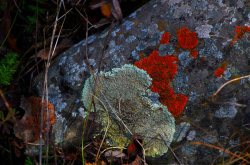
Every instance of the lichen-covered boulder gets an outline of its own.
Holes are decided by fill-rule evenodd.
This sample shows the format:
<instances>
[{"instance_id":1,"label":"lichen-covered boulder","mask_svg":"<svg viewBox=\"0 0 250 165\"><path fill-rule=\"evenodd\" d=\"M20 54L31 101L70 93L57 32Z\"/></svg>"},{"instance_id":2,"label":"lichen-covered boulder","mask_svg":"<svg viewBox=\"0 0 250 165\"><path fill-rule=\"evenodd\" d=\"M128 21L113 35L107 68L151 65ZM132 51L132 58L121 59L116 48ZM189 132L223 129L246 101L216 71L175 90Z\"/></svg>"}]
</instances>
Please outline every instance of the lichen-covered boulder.
<instances>
[{"instance_id":1,"label":"lichen-covered boulder","mask_svg":"<svg viewBox=\"0 0 250 165\"><path fill-rule=\"evenodd\" d=\"M144 148L148 148L146 155L154 156L157 155L162 155L167 152L168 148L166 143L170 144L172 141L175 128L174 118L168 111L167 107L158 102L158 94L151 91L150 86L152 80L146 72L132 65L125 65L121 68L116 68L109 72L101 72L99 78L98 84L101 91L98 92L97 96L104 104L95 99L95 103L97 114L100 118L98 119L97 124L101 125L101 131L97 134L104 132L108 124L108 119L110 123L107 134L107 138L112 146L117 146L121 145L126 146L131 142L132 136L121 123L121 121L115 116L114 111L132 132L141 135L144 140ZM93 96L94 80L92 75L85 83L82 95L83 102L85 107L89 107ZM106 101L101 92L105 95L114 112L113 112ZM108 108L109 118L106 111L104 105ZM90 111L94 111L93 105Z\"/></svg>"}]
</instances>

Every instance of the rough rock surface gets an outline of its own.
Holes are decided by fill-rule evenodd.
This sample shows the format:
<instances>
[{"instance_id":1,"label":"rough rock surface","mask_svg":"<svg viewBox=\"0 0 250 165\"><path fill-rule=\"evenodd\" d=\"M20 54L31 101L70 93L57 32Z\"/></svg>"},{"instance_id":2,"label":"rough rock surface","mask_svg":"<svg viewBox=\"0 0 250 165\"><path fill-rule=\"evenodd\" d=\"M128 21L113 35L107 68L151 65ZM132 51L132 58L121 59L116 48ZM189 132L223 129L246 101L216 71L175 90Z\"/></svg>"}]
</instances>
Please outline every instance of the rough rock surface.
<instances>
[{"instance_id":1,"label":"rough rock surface","mask_svg":"<svg viewBox=\"0 0 250 165\"><path fill-rule=\"evenodd\" d=\"M134 62L148 56L154 50L158 49L160 55L173 54L179 59L178 71L171 85L176 94L181 93L188 97L188 101L183 112L183 117L188 120L183 121L177 127L179 131L175 138L177 142L174 151L179 161L185 164L210 164L214 161L220 163L224 152L217 149L200 144L202 143L212 145L227 149L238 144L243 140L239 134L247 138L247 129L249 129L249 122L250 78L242 79L238 82L229 84L222 89L215 100L216 104L201 104L209 100L216 90L227 81L236 77L249 75L250 53L250 34L245 34L233 44L231 43L235 38L235 30L237 26L250 26L250 4L248 0L181 0L156 0L150 2L123 20L122 24L115 23L109 40L104 59L102 71L110 71L114 68L119 68L126 64L134 64ZM85 80L91 75L86 64L85 56L86 42L83 40L56 58L50 69L48 78L49 100L55 107L57 119L53 127L56 143L63 141L64 145L68 146L75 143L80 140L82 129L82 121L86 114L86 110L81 101L81 94ZM106 37L108 33L108 29L101 33L89 37L87 47L90 64L93 70L96 71L101 57L103 45ZM178 47L178 39L176 34L177 30L185 27L197 34L199 41L195 49L200 54L195 58L189 56L189 51ZM148 162L152 161L157 164L165 164L171 160L171 164L178 161L169 159L170 155L166 154L165 156L159 158L149 159L148 157ZM170 44L159 45L159 41L163 32L170 32ZM225 70L224 74L220 77L215 77L215 71L222 66ZM34 82L34 86L40 96L41 94L37 77ZM69 144L63 137L74 137L75 141ZM190 145L190 142L199 142L200 146L195 144ZM41 74L42 80L45 74ZM246 107L236 105L238 103Z\"/></svg>"}]
</instances>

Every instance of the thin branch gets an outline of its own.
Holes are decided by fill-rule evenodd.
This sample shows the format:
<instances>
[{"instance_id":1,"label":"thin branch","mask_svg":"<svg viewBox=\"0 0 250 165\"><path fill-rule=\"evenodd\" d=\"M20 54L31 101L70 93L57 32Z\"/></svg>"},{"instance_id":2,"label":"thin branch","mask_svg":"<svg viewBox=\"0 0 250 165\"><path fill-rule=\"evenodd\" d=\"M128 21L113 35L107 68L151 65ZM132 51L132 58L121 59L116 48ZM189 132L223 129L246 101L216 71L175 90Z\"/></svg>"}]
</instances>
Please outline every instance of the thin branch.
<instances>
[{"instance_id":1,"label":"thin branch","mask_svg":"<svg viewBox=\"0 0 250 165\"><path fill-rule=\"evenodd\" d=\"M74 8L80 15L87 23L88 24L89 23L92 27L92 25L88 20L88 19L84 17L80 11L75 7Z\"/></svg>"},{"instance_id":2,"label":"thin branch","mask_svg":"<svg viewBox=\"0 0 250 165\"><path fill-rule=\"evenodd\" d=\"M59 16L58 21L62 19L64 17L70 12L74 9L72 8L70 9L64 14L60 17ZM80 3L82 1L80 0L76 3L76 5ZM50 26L52 26L58 22L56 21ZM83 2L85 3L86 0Z\"/></svg>"},{"instance_id":3,"label":"thin branch","mask_svg":"<svg viewBox=\"0 0 250 165\"><path fill-rule=\"evenodd\" d=\"M40 142L39 153L40 151L39 158L39 164L42 165L42 140L43 124L43 109L44 97L45 91L46 91L47 109L47 116L48 114L48 88L47 81L48 71L49 69L52 56L52 50L54 38L56 30L59 14L61 8L62 2L64 0L61 0L59 5L57 14L56 19L56 23L55 23L53 31L52 36L50 47L50 48L47 61L45 75L44 83L43 88L44 89L46 89L44 90L43 90L42 101L41 117L40 130L40 137L39 144Z\"/></svg>"},{"instance_id":4,"label":"thin branch","mask_svg":"<svg viewBox=\"0 0 250 165\"><path fill-rule=\"evenodd\" d=\"M13 0L14 4L20 13L21 13L21 11L17 4L15 0Z\"/></svg>"},{"instance_id":5,"label":"thin branch","mask_svg":"<svg viewBox=\"0 0 250 165\"><path fill-rule=\"evenodd\" d=\"M102 6L111 2L111 0L107 0L107 1L102 2L89 6L89 8L93 10L94 9L96 9Z\"/></svg>"},{"instance_id":6,"label":"thin branch","mask_svg":"<svg viewBox=\"0 0 250 165\"><path fill-rule=\"evenodd\" d=\"M211 102L221 89L228 84L235 81L246 78L250 77L250 75L246 75L248 76L245 76L233 79L223 84L214 94L209 100L209 102Z\"/></svg>"},{"instance_id":7,"label":"thin branch","mask_svg":"<svg viewBox=\"0 0 250 165\"><path fill-rule=\"evenodd\" d=\"M97 99L97 100L101 102L105 109L108 117L108 123L105 131L104 136L101 143L99 148L98 151L96 158L95 163L97 163L100 151L101 148L106 136L109 126L110 121L109 118L109 113L104 103L96 96L92 94L93 97Z\"/></svg>"},{"instance_id":8,"label":"thin branch","mask_svg":"<svg viewBox=\"0 0 250 165\"><path fill-rule=\"evenodd\" d=\"M222 104L227 105L231 105L241 107L246 107L248 106L244 104L240 104L235 102L212 102L212 104L220 104L218 105Z\"/></svg>"},{"instance_id":9,"label":"thin branch","mask_svg":"<svg viewBox=\"0 0 250 165\"><path fill-rule=\"evenodd\" d=\"M12 112L9 104L3 93L1 89L0 90L0 94L2 98L3 99L6 106L9 112L15 123L16 123L16 119L13 112Z\"/></svg>"},{"instance_id":10,"label":"thin branch","mask_svg":"<svg viewBox=\"0 0 250 165\"><path fill-rule=\"evenodd\" d=\"M190 124L204 132L212 138L220 147L224 149L223 145L211 134L207 131L198 125L187 119L188 118L182 117L180 115L180 119Z\"/></svg>"},{"instance_id":11,"label":"thin branch","mask_svg":"<svg viewBox=\"0 0 250 165\"><path fill-rule=\"evenodd\" d=\"M163 134L159 134L161 138L162 138L164 142L171 151L174 156L180 165L182 165L184 164L180 162L180 161L172 149L168 143L162 135Z\"/></svg>"}]
</instances>

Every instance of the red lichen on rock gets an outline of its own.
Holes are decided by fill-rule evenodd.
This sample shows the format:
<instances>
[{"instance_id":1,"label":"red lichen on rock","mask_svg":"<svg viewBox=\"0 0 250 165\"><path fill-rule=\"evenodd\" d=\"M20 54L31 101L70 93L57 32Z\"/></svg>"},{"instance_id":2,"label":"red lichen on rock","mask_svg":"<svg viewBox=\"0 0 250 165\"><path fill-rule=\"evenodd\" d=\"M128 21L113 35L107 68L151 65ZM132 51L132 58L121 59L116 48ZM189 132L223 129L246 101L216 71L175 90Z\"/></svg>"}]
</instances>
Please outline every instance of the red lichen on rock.
<instances>
[{"instance_id":1,"label":"red lichen on rock","mask_svg":"<svg viewBox=\"0 0 250 165\"><path fill-rule=\"evenodd\" d=\"M198 44L198 37L196 37L196 32L193 32L189 31L189 28L185 27L183 29L179 29L178 31L177 38L178 36L178 41L181 47L185 49L189 49L190 53L190 57L194 57L196 59L197 55L198 57L198 52L194 49Z\"/></svg>"},{"instance_id":2,"label":"red lichen on rock","mask_svg":"<svg viewBox=\"0 0 250 165\"><path fill-rule=\"evenodd\" d=\"M246 26L245 27L244 25L243 30L245 33L249 33L250 31L250 27Z\"/></svg>"},{"instance_id":3,"label":"red lichen on rock","mask_svg":"<svg viewBox=\"0 0 250 165\"><path fill-rule=\"evenodd\" d=\"M161 40L159 41L161 46L162 43L163 44L167 44L165 43L169 44L170 37L170 33L168 31L167 33L163 33L162 36Z\"/></svg>"},{"instance_id":4,"label":"red lichen on rock","mask_svg":"<svg viewBox=\"0 0 250 165\"><path fill-rule=\"evenodd\" d=\"M167 106L170 113L175 117L176 117L181 114L184 109L186 104L188 100L188 98L182 94L177 94L177 96L175 96L174 91L172 88L167 88L165 92L161 92L159 95L160 95L159 100L163 105Z\"/></svg>"},{"instance_id":5,"label":"red lichen on rock","mask_svg":"<svg viewBox=\"0 0 250 165\"><path fill-rule=\"evenodd\" d=\"M198 57L198 53L195 49L191 49L189 50L190 52L190 57L194 57L196 60L197 55Z\"/></svg>"},{"instance_id":6,"label":"red lichen on rock","mask_svg":"<svg viewBox=\"0 0 250 165\"><path fill-rule=\"evenodd\" d=\"M177 72L177 64L174 62L178 62L177 58L176 57L172 57L169 55L164 56L160 56L158 55L158 51L153 51L150 55L150 56L141 60L141 62L135 62L134 65L141 69L145 70L150 76L153 79L152 82L151 88L153 92L157 92L160 95L159 100L163 105L167 106L170 113L175 117L176 117L182 112L187 101L187 97L181 94L177 94L177 96L175 96L174 91L170 86L170 82L173 81L174 76Z\"/></svg>"},{"instance_id":7,"label":"red lichen on rock","mask_svg":"<svg viewBox=\"0 0 250 165\"><path fill-rule=\"evenodd\" d=\"M235 30L235 37L231 44L230 45L231 47L233 43L234 43L239 39L243 38L243 37L245 33L249 33L250 31L250 27L246 26L245 25L242 29L241 26L237 26Z\"/></svg>"},{"instance_id":8,"label":"red lichen on rock","mask_svg":"<svg viewBox=\"0 0 250 165\"><path fill-rule=\"evenodd\" d=\"M198 45L198 38L196 36L196 32L193 32L189 31L189 28L185 27L183 29L179 29L179 32L177 36L178 37L178 41L181 47L185 49L192 49Z\"/></svg>"},{"instance_id":9,"label":"red lichen on rock","mask_svg":"<svg viewBox=\"0 0 250 165\"><path fill-rule=\"evenodd\" d=\"M215 72L215 76L217 77L221 77L222 75L225 76L224 73L226 70L227 69L218 68Z\"/></svg>"},{"instance_id":10,"label":"red lichen on rock","mask_svg":"<svg viewBox=\"0 0 250 165\"><path fill-rule=\"evenodd\" d=\"M169 55L165 56L160 56L158 55L158 51L153 51L150 55L150 56L141 60L141 62L135 62L134 65L141 69L145 70L150 76L153 80L152 83L151 88L153 92L161 92L165 91L166 87L169 86L169 82L173 80L174 76L177 72L177 64L173 63L177 61L177 58L175 57L170 57Z\"/></svg>"}]
</instances>

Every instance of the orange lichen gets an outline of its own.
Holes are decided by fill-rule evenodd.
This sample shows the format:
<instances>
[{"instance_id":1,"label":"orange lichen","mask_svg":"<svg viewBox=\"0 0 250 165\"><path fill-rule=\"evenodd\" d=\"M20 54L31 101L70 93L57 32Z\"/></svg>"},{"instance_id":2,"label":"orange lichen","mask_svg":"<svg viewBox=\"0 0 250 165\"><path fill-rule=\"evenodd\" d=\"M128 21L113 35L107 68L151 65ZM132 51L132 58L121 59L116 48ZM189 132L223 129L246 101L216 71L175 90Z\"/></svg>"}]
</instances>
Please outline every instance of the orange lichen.
<instances>
[{"instance_id":1,"label":"orange lichen","mask_svg":"<svg viewBox=\"0 0 250 165\"><path fill-rule=\"evenodd\" d=\"M225 76L224 73L226 70L227 69L218 68L215 72L215 76L217 77L221 77L222 75Z\"/></svg>"},{"instance_id":2,"label":"orange lichen","mask_svg":"<svg viewBox=\"0 0 250 165\"><path fill-rule=\"evenodd\" d=\"M174 91L170 86L170 82L173 81L174 76L177 72L177 66L176 62L178 61L176 57L172 57L169 55L164 56L160 56L158 55L158 51L153 51L150 55L150 56L141 60L141 62L135 62L134 65L141 69L145 70L150 76L153 79L152 82L151 88L153 92L158 92L159 96L160 94L159 100L163 105L167 106L170 113L175 117L176 117L182 112L187 101L187 97L181 94L177 94L177 96L175 96Z\"/></svg>"},{"instance_id":3,"label":"orange lichen","mask_svg":"<svg viewBox=\"0 0 250 165\"><path fill-rule=\"evenodd\" d=\"M250 27L246 26L245 25L242 29L241 26L237 26L235 30L235 37L231 44L230 45L231 47L233 43L234 43L239 39L243 38L243 37L245 33L249 33L250 31Z\"/></svg>"},{"instance_id":4,"label":"orange lichen","mask_svg":"<svg viewBox=\"0 0 250 165\"><path fill-rule=\"evenodd\" d=\"M161 40L159 41L161 46L162 43L163 44L167 44L165 43L169 44L170 37L170 33L168 31L167 33L163 33L162 36Z\"/></svg>"},{"instance_id":5,"label":"orange lichen","mask_svg":"<svg viewBox=\"0 0 250 165\"><path fill-rule=\"evenodd\" d=\"M232 79L239 78L241 77L238 75L234 75L233 74ZM231 82L234 84L238 84L240 80L240 79L236 81Z\"/></svg>"},{"instance_id":6,"label":"orange lichen","mask_svg":"<svg viewBox=\"0 0 250 165\"><path fill-rule=\"evenodd\" d=\"M198 45L198 38L196 36L196 32L193 32L189 31L189 28L185 27L182 29L177 30L179 31L179 32L177 36L178 37L178 41L181 47L185 49L192 49Z\"/></svg>"},{"instance_id":7,"label":"orange lichen","mask_svg":"<svg viewBox=\"0 0 250 165\"><path fill-rule=\"evenodd\" d=\"M226 68L229 64L227 61L225 62L223 62L220 66L221 69L226 69Z\"/></svg>"},{"instance_id":8,"label":"orange lichen","mask_svg":"<svg viewBox=\"0 0 250 165\"><path fill-rule=\"evenodd\" d=\"M167 24L166 23L162 21L158 21L157 24L158 26L158 30L161 31L162 31L167 28Z\"/></svg>"},{"instance_id":9,"label":"orange lichen","mask_svg":"<svg viewBox=\"0 0 250 165\"><path fill-rule=\"evenodd\" d=\"M29 97L31 98L27 99L30 105L31 109L30 108L30 113L26 115L23 118L20 124L23 127L19 127L23 129L24 130L18 130L21 131L31 130L32 134L32 139L28 142L33 142L38 139L39 139L40 133L40 127L41 115L42 99L38 97ZM47 105L46 101L44 101L43 108L44 112L43 113L43 136L46 136L48 131L47 130ZM56 119L54 112L54 106L50 103L48 103L49 114L49 118L48 120L49 128L48 126L49 130L51 126L55 121Z\"/></svg>"},{"instance_id":10,"label":"orange lichen","mask_svg":"<svg viewBox=\"0 0 250 165\"><path fill-rule=\"evenodd\" d=\"M178 44L174 46L176 47L175 48L176 52L178 52L178 50L182 47Z\"/></svg>"},{"instance_id":11,"label":"orange lichen","mask_svg":"<svg viewBox=\"0 0 250 165\"><path fill-rule=\"evenodd\" d=\"M134 24L135 22L134 26L137 27L138 27L141 22L139 21L135 21Z\"/></svg>"},{"instance_id":12,"label":"orange lichen","mask_svg":"<svg viewBox=\"0 0 250 165\"><path fill-rule=\"evenodd\" d=\"M204 57L202 57L198 60L201 62L205 61L207 59Z\"/></svg>"},{"instance_id":13,"label":"orange lichen","mask_svg":"<svg viewBox=\"0 0 250 165\"><path fill-rule=\"evenodd\" d=\"M140 60L144 58L145 58L145 56L144 52L139 52L139 58Z\"/></svg>"}]
</instances>

